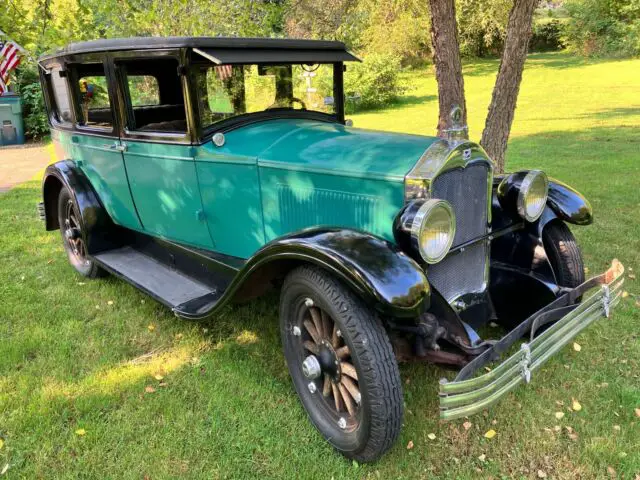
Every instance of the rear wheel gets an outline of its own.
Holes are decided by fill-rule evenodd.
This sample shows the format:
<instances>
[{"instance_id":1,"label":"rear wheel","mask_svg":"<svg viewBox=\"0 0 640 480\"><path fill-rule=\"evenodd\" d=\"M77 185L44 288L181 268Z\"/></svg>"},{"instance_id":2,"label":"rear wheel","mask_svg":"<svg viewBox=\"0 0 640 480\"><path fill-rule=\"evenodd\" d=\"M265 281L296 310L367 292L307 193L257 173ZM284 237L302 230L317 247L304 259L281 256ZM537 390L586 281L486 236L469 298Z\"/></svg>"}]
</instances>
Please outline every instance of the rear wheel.
<instances>
[{"instance_id":1,"label":"rear wheel","mask_svg":"<svg viewBox=\"0 0 640 480\"><path fill-rule=\"evenodd\" d=\"M294 270L286 279L282 290L280 303L281 333L285 357L297 392L312 422L329 442L344 455L361 462L377 460L393 443L400 432L403 410L401 383L397 365L390 342L380 320L366 306L338 281L320 269L305 266Z\"/></svg>"},{"instance_id":2,"label":"rear wheel","mask_svg":"<svg viewBox=\"0 0 640 480\"><path fill-rule=\"evenodd\" d=\"M581 251L574 236L565 223L557 221L545 226L542 236L543 244L548 257L559 285L565 287L573 288L581 284L585 281L584 265Z\"/></svg>"},{"instance_id":3,"label":"rear wheel","mask_svg":"<svg viewBox=\"0 0 640 480\"><path fill-rule=\"evenodd\" d=\"M66 187L62 187L58 199L58 219L64 247L71 265L82 275L86 277L93 278L106 274L89 256L87 251L85 242L83 237L81 216L78 208L69 191Z\"/></svg>"}]
</instances>

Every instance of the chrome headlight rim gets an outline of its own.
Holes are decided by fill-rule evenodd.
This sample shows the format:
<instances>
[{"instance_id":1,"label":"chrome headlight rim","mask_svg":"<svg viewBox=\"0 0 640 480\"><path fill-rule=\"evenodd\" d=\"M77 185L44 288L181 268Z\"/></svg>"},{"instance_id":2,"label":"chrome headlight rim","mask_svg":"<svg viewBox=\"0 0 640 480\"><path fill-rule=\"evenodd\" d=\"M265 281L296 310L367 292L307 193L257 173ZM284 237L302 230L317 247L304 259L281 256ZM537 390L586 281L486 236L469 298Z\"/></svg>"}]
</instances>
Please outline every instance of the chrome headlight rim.
<instances>
[{"instance_id":1,"label":"chrome headlight rim","mask_svg":"<svg viewBox=\"0 0 640 480\"><path fill-rule=\"evenodd\" d=\"M456 220L455 213L451 204L445 200L439 199L428 199L421 205L413 218L411 225L411 235L414 246L417 250L421 258L428 264L434 264L440 262L449 252L453 243L456 231ZM449 217L449 237L445 248L436 255L430 255L423 247L420 241L424 229L428 227L429 219L438 208L443 208L447 213Z\"/></svg>"},{"instance_id":2,"label":"chrome headlight rim","mask_svg":"<svg viewBox=\"0 0 640 480\"><path fill-rule=\"evenodd\" d=\"M529 222L534 222L538 220L544 211L548 197L549 183L547 175L542 170L531 170L524 177L519 188L517 200L517 212L522 218ZM535 182L542 180L544 187L544 191L543 199L540 203L540 208L531 214L528 207L532 188L535 184Z\"/></svg>"}]
</instances>

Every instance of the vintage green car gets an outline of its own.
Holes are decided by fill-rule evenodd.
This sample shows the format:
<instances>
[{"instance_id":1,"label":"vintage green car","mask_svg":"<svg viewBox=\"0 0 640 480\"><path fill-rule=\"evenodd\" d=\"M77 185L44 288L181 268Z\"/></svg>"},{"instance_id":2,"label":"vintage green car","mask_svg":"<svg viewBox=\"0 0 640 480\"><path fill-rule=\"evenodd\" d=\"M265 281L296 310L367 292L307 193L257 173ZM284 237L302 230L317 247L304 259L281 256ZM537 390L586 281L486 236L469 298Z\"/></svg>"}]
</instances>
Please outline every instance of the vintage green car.
<instances>
[{"instance_id":1,"label":"vintage green car","mask_svg":"<svg viewBox=\"0 0 640 480\"><path fill-rule=\"evenodd\" d=\"M440 416L449 420L480 412L522 382L529 382L532 372L596 318L607 316L620 297L623 267L615 259L610 270L585 282L581 253L567 224L586 225L592 223L592 207L578 191L535 170L495 176L493 163L480 146L466 140L454 107L448 139L355 129L345 122L343 80L345 62L358 61L340 42L266 39L172 37L101 40L74 44L38 60L58 161L46 169L40 212L48 230L60 230L69 261L82 276L97 277L108 272L124 279L167 306L181 319L199 320L214 317L223 305L260 295L272 288L280 289L280 327L284 353L296 390L313 424L338 451L358 461L374 461L395 442L403 420L403 395L397 360L422 360L461 369L455 378L440 382ZM507 329L499 340L481 339L477 331L492 321ZM486 373L484 367L510 351L511 355Z\"/></svg>"}]
</instances>

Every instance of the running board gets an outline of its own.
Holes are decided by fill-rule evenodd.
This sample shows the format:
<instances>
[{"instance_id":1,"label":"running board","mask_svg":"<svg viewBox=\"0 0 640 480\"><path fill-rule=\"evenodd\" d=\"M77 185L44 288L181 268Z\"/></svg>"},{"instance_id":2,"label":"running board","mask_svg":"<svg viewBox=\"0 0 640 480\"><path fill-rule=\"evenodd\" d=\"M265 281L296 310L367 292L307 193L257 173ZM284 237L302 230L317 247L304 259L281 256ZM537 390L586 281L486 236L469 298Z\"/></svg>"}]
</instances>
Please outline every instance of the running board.
<instances>
[{"instance_id":1,"label":"running board","mask_svg":"<svg viewBox=\"0 0 640 480\"><path fill-rule=\"evenodd\" d=\"M186 314L184 316L197 315L200 311L212 309L223 294L225 289L211 284L206 284L173 268L138 250L129 246L106 251L93 256L99 265L116 276L125 280L151 296L158 301L169 307L180 316L178 312Z\"/></svg>"}]
</instances>

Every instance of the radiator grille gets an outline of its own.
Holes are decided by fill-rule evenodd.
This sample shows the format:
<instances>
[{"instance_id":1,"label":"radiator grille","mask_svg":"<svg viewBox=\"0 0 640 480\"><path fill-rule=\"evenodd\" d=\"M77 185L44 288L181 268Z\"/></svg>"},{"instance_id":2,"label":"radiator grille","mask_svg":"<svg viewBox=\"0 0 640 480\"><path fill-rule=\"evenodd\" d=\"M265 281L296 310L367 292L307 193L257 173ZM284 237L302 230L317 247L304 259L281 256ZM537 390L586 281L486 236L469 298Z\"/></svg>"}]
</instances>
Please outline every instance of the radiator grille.
<instances>
[{"instance_id":1,"label":"radiator grille","mask_svg":"<svg viewBox=\"0 0 640 480\"><path fill-rule=\"evenodd\" d=\"M487 259L488 243L484 241L473 245L460 252L452 253L439 263L428 267L427 274L429 281L448 302L465 293L483 291L485 287L485 271Z\"/></svg>"},{"instance_id":2,"label":"radiator grille","mask_svg":"<svg viewBox=\"0 0 640 480\"><path fill-rule=\"evenodd\" d=\"M452 204L456 217L456 235L452 246L456 246L483 235L487 232L488 179L489 171L487 166L482 163L468 166L464 169L460 168L446 172L435 179L432 188L432 198L444 199Z\"/></svg>"},{"instance_id":3,"label":"radiator grille","mask_svg":"<svg viewBox=\"0 0 640 480\"><path fill-rule=\"evenodd\" d=\"M446 172L435 179L432 188L432 197L446 200L452 204L456 217L456 233L453 244L454 247L487 234L488 212L488 183L489 168L484 164L476 164ZM430 282L443 296L449 302L464 293L483 291L486 287L485 280L485 271L487 266L489 243L485 241L468 246L464 251L453 252L440 262L428 268L427 273Z\"/></svg>"}]
</instances>

